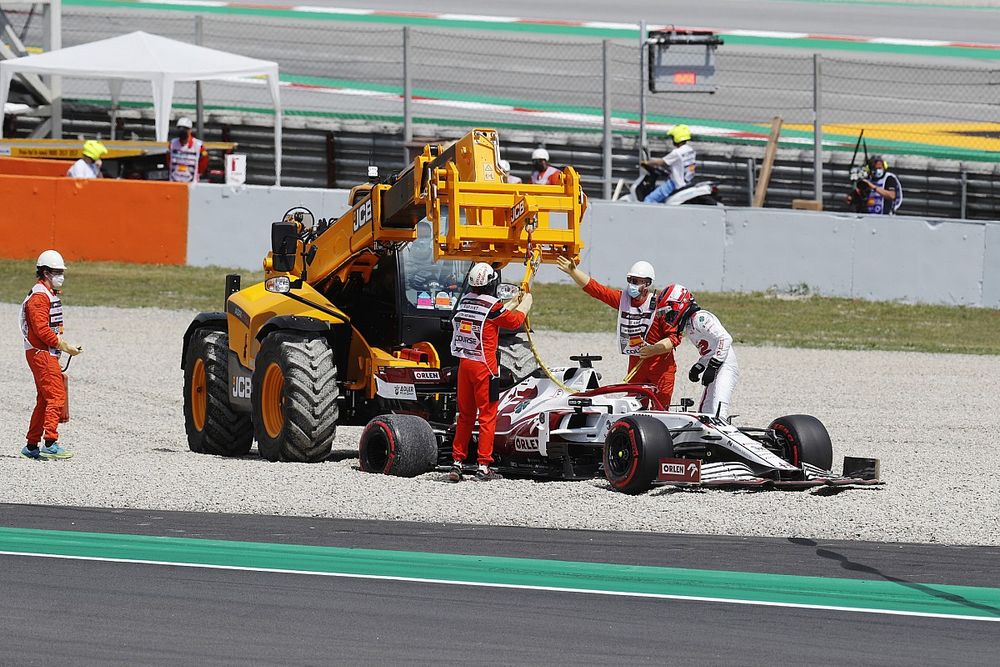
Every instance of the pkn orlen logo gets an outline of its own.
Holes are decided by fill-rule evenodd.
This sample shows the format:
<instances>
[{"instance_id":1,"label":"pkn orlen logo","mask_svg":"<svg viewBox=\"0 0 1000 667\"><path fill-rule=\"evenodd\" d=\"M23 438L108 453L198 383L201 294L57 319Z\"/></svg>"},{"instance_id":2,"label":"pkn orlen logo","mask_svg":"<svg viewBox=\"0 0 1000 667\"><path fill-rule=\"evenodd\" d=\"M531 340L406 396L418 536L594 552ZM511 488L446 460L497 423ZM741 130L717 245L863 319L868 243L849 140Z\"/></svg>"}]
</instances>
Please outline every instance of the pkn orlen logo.
<instances>
[{"instance_id":1,"label":"pkn orlen logo","mask_svg":"<svg viewBox=\"0 0 1000 667\"><path fill-rule=\"evenodd\" d=\"M685 472L685 465L676 463L661 463L661 472L666 475L677 475L682 476Z\"/></svg>"},{"instance_id":2,"label":"pkn orlen logo","mask_svg":"<svg viewBox=\"0 0 1000 667\"><path fill-rule=\"evenodd\" d=\"M668 458L659 460L659 470L658 477L659 481L690 483L700 483L700 461Z\"/></svg>"}]
</instances>

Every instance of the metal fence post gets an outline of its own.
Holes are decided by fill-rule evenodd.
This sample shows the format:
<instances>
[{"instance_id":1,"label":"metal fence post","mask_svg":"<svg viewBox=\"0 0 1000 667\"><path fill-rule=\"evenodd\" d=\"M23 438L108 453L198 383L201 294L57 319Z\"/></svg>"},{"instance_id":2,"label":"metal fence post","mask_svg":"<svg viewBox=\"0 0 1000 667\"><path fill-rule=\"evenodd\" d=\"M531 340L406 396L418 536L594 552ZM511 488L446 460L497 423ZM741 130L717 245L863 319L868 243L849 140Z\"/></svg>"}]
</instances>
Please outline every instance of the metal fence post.
<instances>
[{"instance_id":1,"label":"metal fence post","mask_svg":"<svg viewBox=\"0 0 1000 667\"><path fill-rule=\"evenodd\" d=\"M748 158L745 163L746 167L747 191L748 200L747 201L747 205L752 207L754 202L755 180L755 164L753 158Z\"/></svg>"},{"instance_id":2,"label":"metal fence post","mask_svg":"<svg viewBox=\"0 0 1000 667\"><path fill-rule=\"evenodd\" d=\"M602 78L603 88L602 92L603 106L603 197L606 201L611 198L612 186L612 143L611 120L612 113L611 108L609 58L611 41L606 39L602 43Z\"/></svg>"},{"instance_id":3,"label":"metal fence post","mask_svg":"<svg viewBox=\"0 0 1000 667\"><path fill-rule=\"evenodd\" d=\"M961 173L960 209L960 219L967 219L967 205L968 183L968 175L963 166Z\"/></svg>"},{"instance_id":4,"label":"metal fence post","mask_svg":"<svg viewBox=\"0 0 1000 667\"><path fill-rule=\"evenodd\" d=\"M644 54L646 46L646 39L647 29L645 20L641 20L639 24L639 79L640 94L639 97L639 112L640 118L638 156L640 161L646 159L643 153L643 149L646 144L646 102L645 98L646 82L646 69L644 59Z\"/></svg>"},{"instance_id":5,"label":"metal fence post","mask_svg":"<svg viewBox=\"0 0 1000 667\"><path fill-rule=\"evenodd\" d=\"M202 82L199 80L195 82L196 91L196 118L197 136L204 140L204 114L203 99ZM195 15L195 44L199 46L203 46L203 15Z\"/></svg>"},{"instance_id":6,"label":"metal fence post","mask_svg":"<svg viewBox=\"0 0 1000 667\"><path fill-rule=\"evenodd\" d=\"M814 198L822 208L823 196L823 174L822 141L821 100L821 66L822 62L820 54L815 53L813 57L814 71L814 105L813 109L814 131Z\"/></svg>"},{"instance_id":7,"label":"metal fence post","mask_svg":"<svg viewBox=\"0 0 1000 667\"><path fill-rule=\"evenodd\" d=\"M410 26L404 26L402 35L403 103L403 162L404 166L409 163L409 145L412 141L413 137L411 104L412 100L412 93L410 63Z\"/></svg>"}]
</instances>

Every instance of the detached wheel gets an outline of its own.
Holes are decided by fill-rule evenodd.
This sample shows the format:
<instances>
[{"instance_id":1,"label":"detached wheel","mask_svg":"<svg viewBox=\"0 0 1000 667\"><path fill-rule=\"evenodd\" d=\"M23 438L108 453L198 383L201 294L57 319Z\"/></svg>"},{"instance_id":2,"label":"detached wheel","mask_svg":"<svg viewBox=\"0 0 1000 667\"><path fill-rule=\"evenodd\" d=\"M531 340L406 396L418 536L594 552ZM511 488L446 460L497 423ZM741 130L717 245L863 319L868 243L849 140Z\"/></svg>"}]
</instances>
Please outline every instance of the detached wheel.
<instances>
[{"instance_id":1,"label":"detached wheel","mask_svg":"<svg viewBox=\"0 0 1000 667\"><path fill-rule=\"evenodd\" d=\"M807 463L826 470L831 470L833 457L832 444L828 431L819 419L809 415L791 415L775 419L768 428L774 430L785 451L784 458L794 465Z\"/></svg>"},{"instance_id":2,"label":"detached wheel","mask_svg":"<svg viewBox=\"0 0 1000 667\"><path fill-rule=\"evenodd\" d=\"M359 447L360 466L363 471L406 477L413 477L433 470L436 465L438 457L438 447L437 438L428 422L416 415L391 414L374 417L366 426L361 436Z\"/></svg>"},{"instance_id":3,"label":"detached wheel","mask_svg":"<svg viewBox=\"0 0 1000 667\"><path fill-rule=\"evenodd\" d=\"M252 444L252 427L249 414L232 409L229 399L228 362L228 337L227 333L211 330L198 330L191 337L184 366L184 408L185 426L190 450L194 452L227 456L242 456L248 453Z\"/></svg>"},{"instance_id":4,"label":"detached wheel","mask_svg":"<svg viewBox=\"0 0 1000 667\"><path fill-rule=\"evenodd\" d=\"M650 416L634 415L620 419L612 425L606 437L603 452L603 464L605 476L615 489L627 494L636 495L648 491L657 475L659 458L673 457L673 447L672 438L668 429L662 422Z\"/></svg>"},{"instance_id":5,"label":"detached wheel","mask_svg":"<svg viewBox=\"0 0 1000 667\"><path fill-rule=\"evenodd\" d=\"M262 457L270 461L318 462L327 458L331 452L339 416L337 374L330 345L325 338L308 338L292 333L277 332L267 336L261 345L252 379L252 411L253 431Z\"/></svg>"}]
</instances>

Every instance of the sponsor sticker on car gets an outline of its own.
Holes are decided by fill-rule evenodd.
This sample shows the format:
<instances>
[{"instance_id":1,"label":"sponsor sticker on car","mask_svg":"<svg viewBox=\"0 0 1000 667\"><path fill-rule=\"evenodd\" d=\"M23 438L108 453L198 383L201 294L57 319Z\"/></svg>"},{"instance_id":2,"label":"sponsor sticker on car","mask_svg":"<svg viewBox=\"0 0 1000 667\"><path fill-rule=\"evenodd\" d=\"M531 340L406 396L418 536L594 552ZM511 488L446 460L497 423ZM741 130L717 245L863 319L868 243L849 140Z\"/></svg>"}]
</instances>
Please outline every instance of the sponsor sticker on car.
<instances>
[{"instance_id":1,"label":"sponsor sticker on car","mask_svg":"<svg viewBox=\"0 0 1000 667\"><path fill-rule=\"evenodd\" d=\"M663 458L658 461L659 466L657 480L664 482L683 483L698 484L701 480L701 460L669 458Z\"/></svg>"},{"instance_id":2,"label":"sponsor sticker on car","mask_svg":"<svg viewBox=\"0 0 1000 667\"><path fill-rule=\"evenodd\" d=\"M539 443L538 438L518 436L514 440L514 447L516 451L525 452L535 452L539 450Z\"/></svg>"},{"instance_id":3,"label":"sponsor sticker on car","mask_svg":"<svg viewBox=\"0 0 1000 667\"><path fill-rule=\"evenodd\" d=\"M440 372L435 370L433 371L414 371L413 374L414 380L419 381L431 381L435 382L440 380Z\"/></svg>"},{"instance_id":4,"label":"sponsor sticker on car","mask_svg":"<svg viewBox=\"0 0 1000 667\"><path fill-rule=\"evenodd\" d=\"M417 396L415 386L410 383L398 383L388 382L376 377L377 395L387 399L404 400L417 400Z\"/></svg>"}]
</instances>

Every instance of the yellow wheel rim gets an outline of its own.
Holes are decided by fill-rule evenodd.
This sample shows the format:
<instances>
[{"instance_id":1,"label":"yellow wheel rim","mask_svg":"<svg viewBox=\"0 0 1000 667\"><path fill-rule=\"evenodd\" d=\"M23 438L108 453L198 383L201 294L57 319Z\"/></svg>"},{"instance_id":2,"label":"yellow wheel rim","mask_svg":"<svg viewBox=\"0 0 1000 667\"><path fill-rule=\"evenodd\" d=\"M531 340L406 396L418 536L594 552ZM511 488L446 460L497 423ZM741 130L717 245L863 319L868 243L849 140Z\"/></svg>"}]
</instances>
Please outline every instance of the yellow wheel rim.
<instances>
[{"instance_id":1,"label":"yellow wheel rim","mask_svg":"<svg viewBox=\"0 0 1000 667\"><path fill-rule=\"evenodd\" d=\"M190 393L190 400L192 420L196 430L200 432L204 430L206 418L207 400L206 371L204 361L199 358L195 362L192 374Z\"/></svg>"},{"instance_id":2,"label":"yellow wheel rim","mask_svg":"<svg viewBox=\"0 0 1000 667\"><path fill-rule=\"evenodd\" d=\"M263 424L268 436L273 439L278 437L284 425L283 403L284 374L278 363L271 363L266 370L261 391L261 409Z\"/></svg>"}]
</instances>

